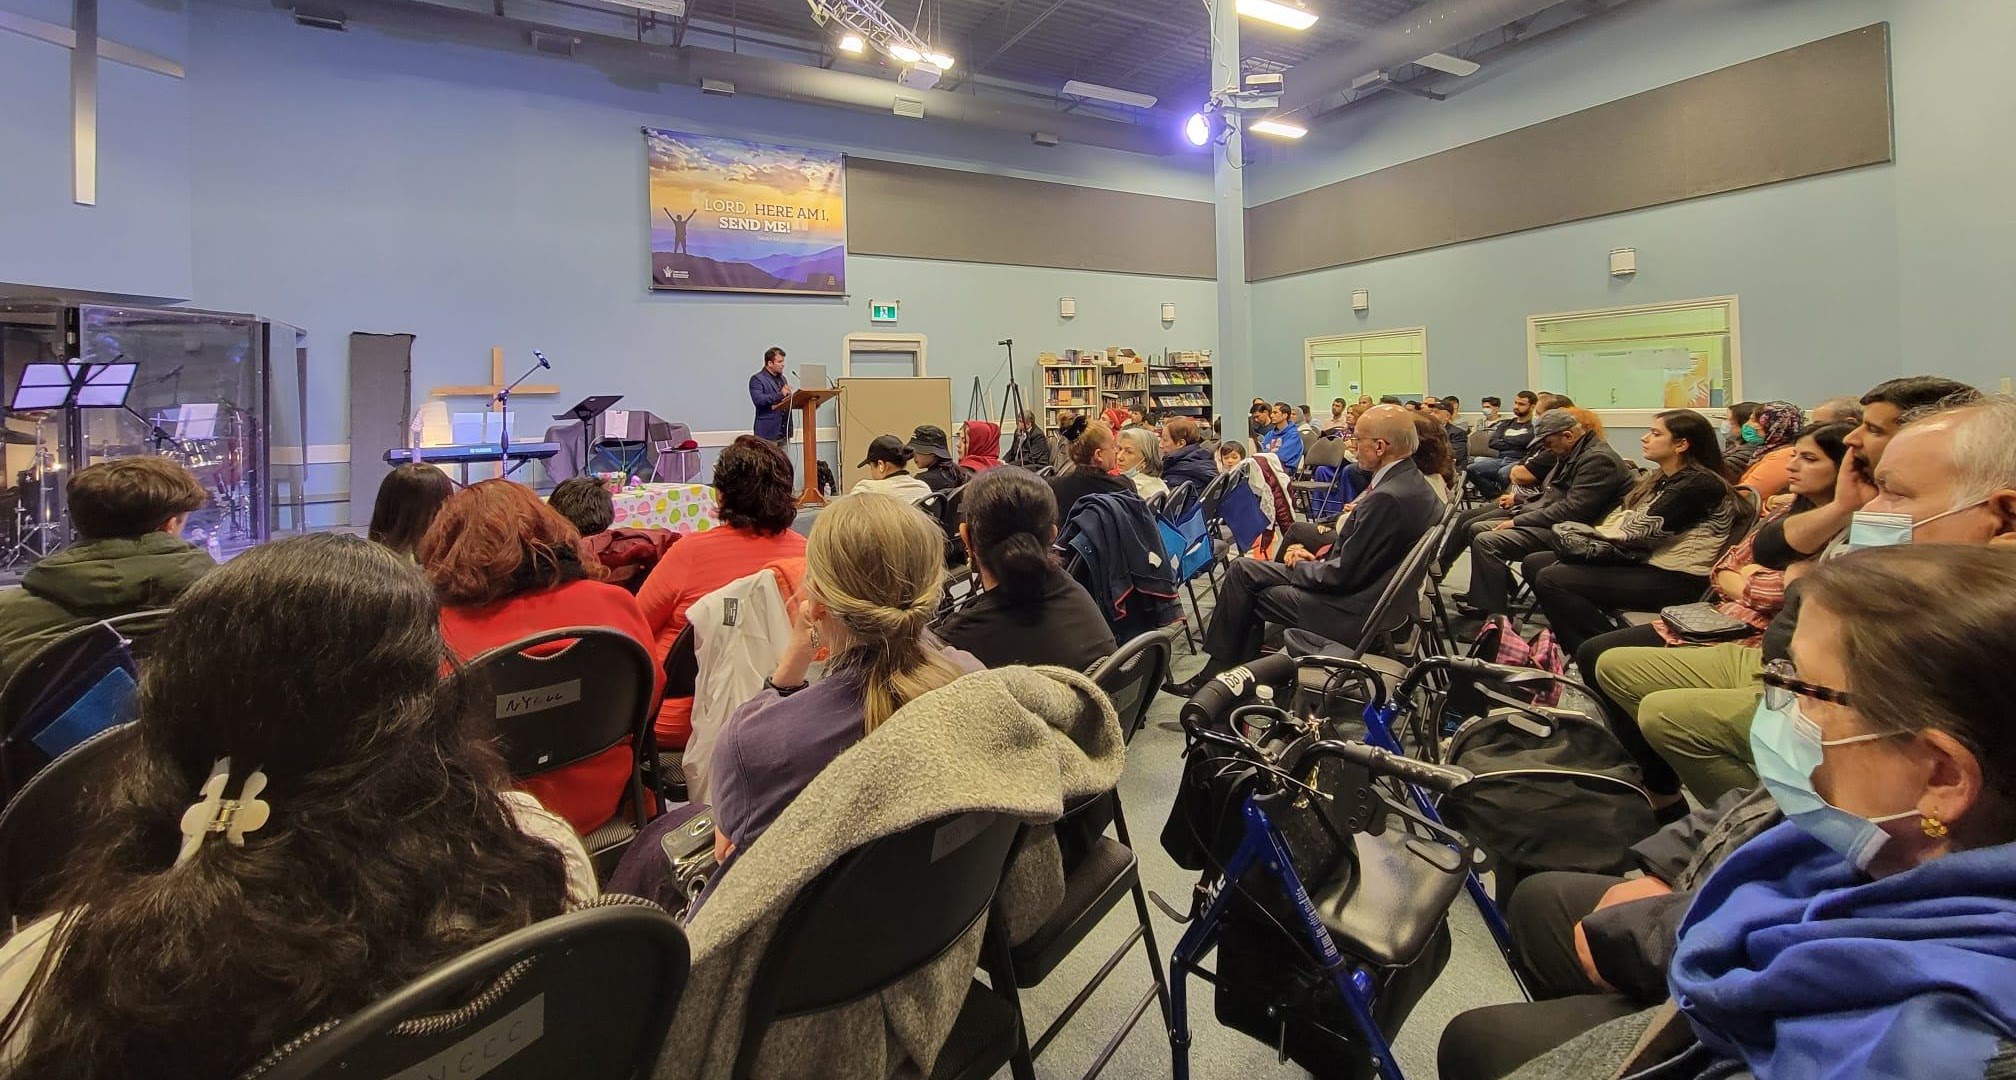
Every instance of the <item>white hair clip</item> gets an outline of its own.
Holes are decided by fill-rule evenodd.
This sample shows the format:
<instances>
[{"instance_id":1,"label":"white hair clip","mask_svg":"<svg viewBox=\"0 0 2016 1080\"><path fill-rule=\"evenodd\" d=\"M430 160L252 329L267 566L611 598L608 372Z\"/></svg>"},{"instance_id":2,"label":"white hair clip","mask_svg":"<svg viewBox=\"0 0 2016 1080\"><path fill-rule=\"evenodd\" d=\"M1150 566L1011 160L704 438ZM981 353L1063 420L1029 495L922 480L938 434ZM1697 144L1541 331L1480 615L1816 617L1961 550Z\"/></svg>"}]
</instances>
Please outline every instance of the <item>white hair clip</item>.
<instances>
[{"instance_id":1,"label":"white hair clip","mask_svg":"<svg viewBox=\"0 0 2016 1080\"><path fill-rule=\"evenodd\" d=\"M231 759L226 757L214 761L212 769L201 790L201 799L190 806L181 818L180 829L184 839L174 865L179 866L191 859L208 836L221 833L231 845L242 847L245 835L263 827L270 818L270 804L256 797L265 789L267 779L263 771L255 769L245 780L238 800L222 798L231 774Z\"/></svg>"}]
</instances>

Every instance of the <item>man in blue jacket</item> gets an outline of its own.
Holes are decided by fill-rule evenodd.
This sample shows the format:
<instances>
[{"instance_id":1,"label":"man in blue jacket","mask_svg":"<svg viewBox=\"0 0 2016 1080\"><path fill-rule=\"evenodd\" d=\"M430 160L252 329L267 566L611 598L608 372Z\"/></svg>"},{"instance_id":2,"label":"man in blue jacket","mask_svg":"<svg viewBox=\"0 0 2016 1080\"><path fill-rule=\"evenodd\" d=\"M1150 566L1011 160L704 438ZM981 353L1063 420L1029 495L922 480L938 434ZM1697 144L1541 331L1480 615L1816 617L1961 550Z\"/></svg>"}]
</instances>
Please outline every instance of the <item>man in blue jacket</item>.
<instances>
[{"instance_id":1,"label":"man in blue jacket","mask_svg":"<svg viewBox=\"0 0 2016 1080\"><path fill-rule=\"evenodd\" d=\"M758 437L780 444L784 443L788 435L788 408L793 389L783 374L786 353L782 348L773 346L765 352L763 368L750 377L749 392L755 411L753 433Z\"/></svg>"},{"instance_id":2,"label":"man in blue jacket","mask_svg":"<svg viewBox=\"0 0 2016 1080\"><path fill-rule=\"evenodd\" d=\"M1302 436L1296 425L1293 410L1286 402L1277 402L1272 405L1269 419L1271 426L1262 440L1261 452L1275 454L1285 470L1295 472L1302 458L1304 450Z\"/></svg>"},{"instance_id":3,"label":"man in blue jacket","mask_svg":"<svg viewBox=\"0 0 2016 1080\"><path fill-rule=\"evenodd\" d=\"M1469 463L1465 471L1479 493L1492 499L1507 490L1510 471L1526 454L1534 439L1533 418L1537 397L1531 390L1522 390L1515 396L1512 417L1497 421L1488 442L1494 456L1477 458Z\"/></svg>"}]
</instances>

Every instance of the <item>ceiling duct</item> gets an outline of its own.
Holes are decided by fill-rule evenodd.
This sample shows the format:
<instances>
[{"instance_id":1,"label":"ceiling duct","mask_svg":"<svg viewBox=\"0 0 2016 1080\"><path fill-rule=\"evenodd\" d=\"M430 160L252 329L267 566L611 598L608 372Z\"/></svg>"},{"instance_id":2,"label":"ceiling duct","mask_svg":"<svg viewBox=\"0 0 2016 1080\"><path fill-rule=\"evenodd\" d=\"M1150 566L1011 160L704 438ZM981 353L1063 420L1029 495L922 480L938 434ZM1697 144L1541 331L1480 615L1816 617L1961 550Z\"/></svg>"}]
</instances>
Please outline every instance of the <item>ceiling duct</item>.
<instances>
[{"instance_id":1,"label":"ceiling duct","mask_svg":"<svg viewBox=\"0 0 2016 1080\"><path fill-rule=\"evenodd\" d=\"M1305 119L1322 111L1326 100L1352 86L1354 80L1370 74L1399 67L1434 53L1453 48L1490 31L1554 7L1560 0L1433 0L1409 13L1371 28L1350 46L1305 60L1291 68L1279 110L1284 113L1306 113Z\"/></svg>"},{"instance_id":2,"label":"ceiling duct","mask_svg":"<svg viewBox=\"0 0 2016 1080\"><path fill-rule=\"evenodd\" d=\"M1009 103L969 94L904 87L890 80L689 45L680 47L553 27L481 11L403 0L344 0L350 23L511 51L526 51L532 32L565 33L573 39L573 59L613 74L651 78L663 83L698 87L704 79L733 83L737 93L887 115L898 111L899 97L908 105L919 100L933 123L946 122L1009 132L1019 140L1038 130L1054 133L1064 141L1150 155L1171 154L1176 148L1167 134L1175 126L1147 113L1142 124L1132 124Z\"/></svg>"}]
</instances>

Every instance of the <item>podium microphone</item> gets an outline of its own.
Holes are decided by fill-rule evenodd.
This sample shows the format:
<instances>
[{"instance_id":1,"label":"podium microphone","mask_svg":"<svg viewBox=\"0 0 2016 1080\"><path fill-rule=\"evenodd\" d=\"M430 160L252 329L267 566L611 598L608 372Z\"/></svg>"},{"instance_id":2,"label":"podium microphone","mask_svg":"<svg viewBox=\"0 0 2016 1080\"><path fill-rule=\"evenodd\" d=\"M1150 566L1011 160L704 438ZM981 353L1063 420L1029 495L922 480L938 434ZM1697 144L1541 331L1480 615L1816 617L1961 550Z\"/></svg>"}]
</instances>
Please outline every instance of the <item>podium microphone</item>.
<instances>
[{"instance_id":1,"label":"podium microphone","mask_svg":"<svg viewBox=\"0 0 2016 1080\"><path fill-rule=\"evenodd\" d=\"M1002 339L996 343L997 345L1004 346L1012 346L1012 338L1008 339Z\"/></svg>"},{"instance_id":2,"label":"podium microphone","mask_svg":"<svg viewBox=\"0 0 2016 1080\"><path fill-rule=\"evenodd\" d=\"M550 369L552 365L544 353L536 349L531 351L538 361L540 367L544 369Z\"/></svg>"}]
</instances>

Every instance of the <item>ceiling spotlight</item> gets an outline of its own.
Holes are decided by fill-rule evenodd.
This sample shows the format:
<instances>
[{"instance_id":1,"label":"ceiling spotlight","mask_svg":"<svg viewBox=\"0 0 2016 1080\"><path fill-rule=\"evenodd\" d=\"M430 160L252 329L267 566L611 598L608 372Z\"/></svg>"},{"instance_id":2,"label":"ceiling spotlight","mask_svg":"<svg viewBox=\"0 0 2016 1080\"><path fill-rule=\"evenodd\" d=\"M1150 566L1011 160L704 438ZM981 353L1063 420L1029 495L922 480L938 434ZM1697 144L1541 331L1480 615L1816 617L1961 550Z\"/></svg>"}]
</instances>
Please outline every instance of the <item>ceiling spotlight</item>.
<instances>
[{"instance_id":1,"label":"ceiling spotlight","mask_svg":"<svg viewBox=\"0 0 2016 1080\"><path fill-rule=\"evenodd\" d=\"M1277 0L1237 0L1237 11L1240 15L1286 27L1297 31L1306 30L1317 21L1317 15L1304 9L1297 4L1282 3Z\"/></svg>"},{"instance_id":2,"label":"ceiling spotlight","mask_svg":"<svg viewBox=\"0 0 2016 1080\"><path fill-rule=\"evenodd\" d=\"M892 57L904 63L918 63L924 59L922 52L917 49L906 44L897 43L889 45L887 50Z\"/></svg>"},{"instance_id":3,"label":"ceiling spotlight","mask_svg":"<svg viewBox=\"0 0 2016 1080\"><path fill-rule=\"evenodd\" d=\"M1192 114L1184 124L1184 136L1194 146L1202 147L1211 140L1211 124L1207 116L1201 112Z\"/></svg>"},{"instance_id":4,"label":"ceiling spotlight","mask_svg":"<svg viewBox=\"0 0 2016 1080\"><path fill-rule=\"evenodd\" d=\"M864 53L866 49L865 39L857 33L850 32L842 36L837 47L844 52L859 54Z\"/></svg>"},{"instance_id":5,"label":"ceiling spotlight","mask_svg":"<svg viewBox=\"0 0 2016 1080\"><path fill-rule=\"evenodd\" d=\"M1287 139L1299 139L1307 135L1307 127L1286 120L1266 119L1250 125L1250 130L1256 133Z\"/></svg>"},{"instance_id":6,"label":"ceiling spotlight","mask_svg":"<svg viewBox=\"0 0 2016 1080\"><path fill-rule=\"evenodd\" d=\"M926 59L934 66L938 67L942 71L950 71L954 64L954 58L947 54L939 52L933 52L926 55Z\"/></svg>"}]
</instances>

